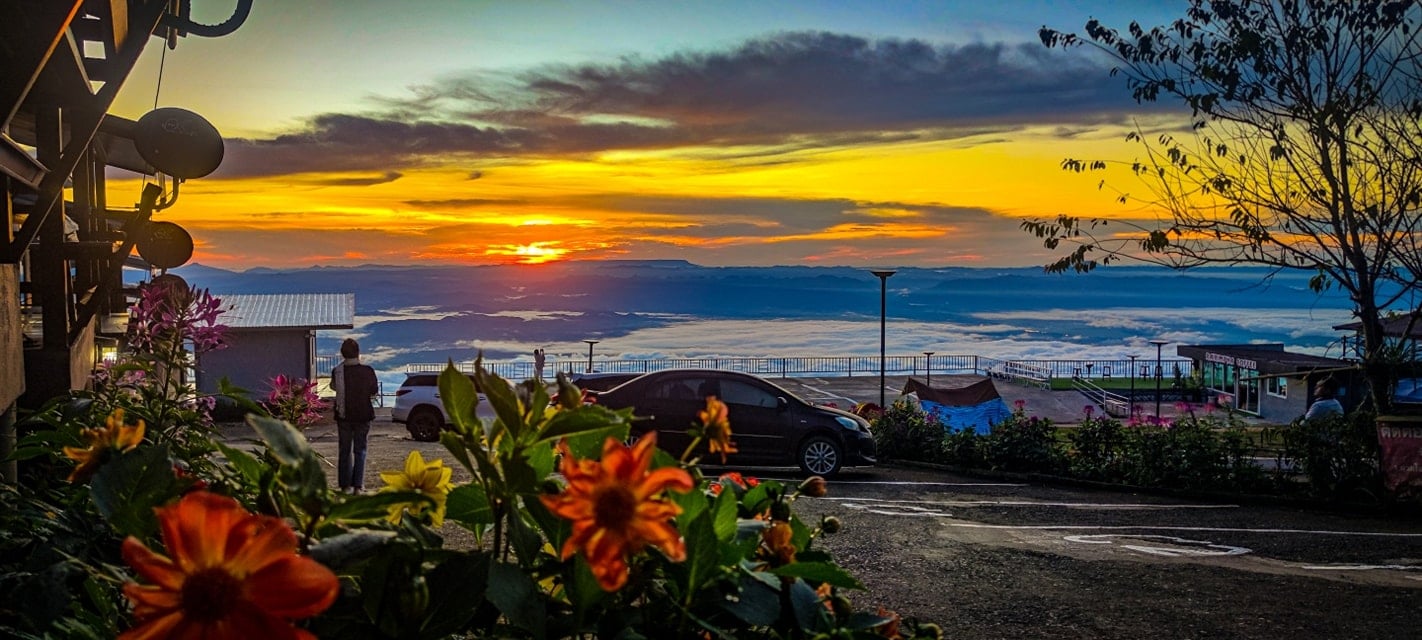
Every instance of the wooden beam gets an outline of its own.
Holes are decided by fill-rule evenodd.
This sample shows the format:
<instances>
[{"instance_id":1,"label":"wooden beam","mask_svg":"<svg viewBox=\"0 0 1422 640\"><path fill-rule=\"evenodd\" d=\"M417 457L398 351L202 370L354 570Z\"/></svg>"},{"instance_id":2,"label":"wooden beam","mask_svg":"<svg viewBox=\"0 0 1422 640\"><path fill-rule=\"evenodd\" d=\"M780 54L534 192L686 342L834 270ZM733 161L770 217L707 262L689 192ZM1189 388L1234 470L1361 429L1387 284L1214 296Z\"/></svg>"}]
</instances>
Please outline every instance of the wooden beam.
<instances>
[{"instance_id":1,"label":"wooden beam","mask_svg":"<svg viewBox=\"0 0 1422 640\"><path fill-rule=\"evenodd\" d=\"M46 0L38 2L7 2L5 20L0 21L0 59L5 60L5 73L0 74L0 132L5 129L37 80L51 55L65 38L69 27L84 4L84 0Z\"/></svg>"},{"instance_id":2,"label":"wooden beam","mask_svg":"<svg viewBox=\"0 0 1422 640\"><path fill-rule=\"evenodd\" d=\"M74 105L74 111L88 126L71 126L69 139L59 160L41 182L35 214L28 217L9 245L0 252L0 263L16 263L28 251L29 245L35 238L45 218L56 203L62 202L64 184L84 155L83 151L88 149L103 120L105 114L112 104L123 82L106 82L97 94L83 105ZM144 28L146 33L153 33L167 8L166 2L149 0L133 23ZM131 72L147 42L147 38L130 38L115 62Z\"/></svg>"}]
</instances>

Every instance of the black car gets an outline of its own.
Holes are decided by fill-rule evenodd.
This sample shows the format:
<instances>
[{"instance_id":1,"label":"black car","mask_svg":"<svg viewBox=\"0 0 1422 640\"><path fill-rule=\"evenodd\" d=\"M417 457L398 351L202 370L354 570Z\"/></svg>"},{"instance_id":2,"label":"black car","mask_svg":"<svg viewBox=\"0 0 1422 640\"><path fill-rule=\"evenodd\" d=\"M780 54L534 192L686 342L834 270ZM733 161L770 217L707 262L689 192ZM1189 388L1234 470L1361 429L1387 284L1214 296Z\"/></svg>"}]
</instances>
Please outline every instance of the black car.
<instances>
[{"instance_id":1,"label":"black car","mask_svg":"<svg viewBox=\"0 0 1422 640\"><path fill-rule=\"evenodd\" d=\"M875 446L865 419L843 411L814 405L763 378L739 372L718 370L678 369L645 374L609 390L591 393L591 400L612 409L634 407L633 436L656 430L658 446L678 457L690 443L689 429L698 421L698 412L704 410L706 396L717 396L728 406L733 442L738 451L727 458L727 465L797 465L807 474L830 476L843 466L874 465ZM704 458L705 462L719 463L719 458Z\"/></svg>"},{"instance_id":2,"label":"black car","mask_svg":"<svg viewBox=\"0 0 1422 640\"><path fill-rule=\"evenodd\" d=\"M643 373L634 373L614 372L608 373L598 372L590 373L575 373L570 376L569 381L585 391L605 391L643 375Z\"/></svg>"}]
</instances>

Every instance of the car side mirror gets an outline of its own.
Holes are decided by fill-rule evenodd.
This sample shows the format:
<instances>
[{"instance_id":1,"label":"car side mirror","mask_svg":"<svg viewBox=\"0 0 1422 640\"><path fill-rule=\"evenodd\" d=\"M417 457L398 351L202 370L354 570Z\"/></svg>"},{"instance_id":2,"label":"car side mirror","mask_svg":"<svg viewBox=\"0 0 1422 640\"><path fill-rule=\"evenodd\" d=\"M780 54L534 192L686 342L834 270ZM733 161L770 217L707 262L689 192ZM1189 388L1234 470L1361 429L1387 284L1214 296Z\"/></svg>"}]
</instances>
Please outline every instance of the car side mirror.
<instances>
[{"instance_id":1,"label":"car side mirror","mask_svg":"<svg viewBox=\"0 0 1422 640\"><path fill-rule=\"evenodd\" d=\"M777 410L783 412L789 409L789 404L788 400L784 397L777 397Z\"/></svg>"}]
</instances>

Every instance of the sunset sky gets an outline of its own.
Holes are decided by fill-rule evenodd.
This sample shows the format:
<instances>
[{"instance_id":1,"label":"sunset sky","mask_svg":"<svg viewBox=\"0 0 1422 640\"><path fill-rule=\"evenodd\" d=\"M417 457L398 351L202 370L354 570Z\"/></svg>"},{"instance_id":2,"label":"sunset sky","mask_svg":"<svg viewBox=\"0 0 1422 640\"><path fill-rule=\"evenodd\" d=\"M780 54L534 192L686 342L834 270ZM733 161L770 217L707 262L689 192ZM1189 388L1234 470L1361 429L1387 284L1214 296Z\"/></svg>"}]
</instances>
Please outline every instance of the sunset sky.
<instances>
[{"instance_id":1,"label":"sunset sky","mask_svg":"<svg viewBox=\"0 0 1422 640\"><path fill-rule=\"evenodd\" d=\"M190 108L210 120L227 138L225 161L216 174L184 184L178 204L157 217L186 226L198 244L194 261L222 267L456 263L483 264L575 259L683 259L705 265L1000 266L1042 264L1049 255L1017 226L1022 218L1060 214L1149 216L1115 203L1114 192L1098 190L1099 175L1073 175L1058 168L1065 156L1130 160L1137 152L1121 140L1128 127L1181 127L1188 115L1135 106L1122 80L1087 50L1048 50L1036 38L1040 26L1077 31L1092 16L1113 27L1163 24L1183 14L1184 2L1137 1L745 2L524 2L321 0L257 0L246 25L223 39L184 38L173 51L153 39L112 112L135 119L156 105ZM229 0L196 0L197 21L219 23L232 9ZM110 182L110 203L138 199L140 176Z\"/></svg>"}]
</instances>

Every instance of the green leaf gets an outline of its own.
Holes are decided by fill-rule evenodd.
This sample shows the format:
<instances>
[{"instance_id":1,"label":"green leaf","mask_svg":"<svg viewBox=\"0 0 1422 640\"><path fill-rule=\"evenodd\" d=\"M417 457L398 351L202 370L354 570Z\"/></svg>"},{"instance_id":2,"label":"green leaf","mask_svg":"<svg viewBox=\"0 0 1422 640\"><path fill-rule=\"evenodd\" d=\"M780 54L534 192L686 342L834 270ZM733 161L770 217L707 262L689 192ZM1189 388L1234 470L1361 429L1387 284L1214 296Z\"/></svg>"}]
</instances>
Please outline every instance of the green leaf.
<instances>
[{"instance_id":1,"label":"green leaf","mask_svg":"<svg viewBox=\"0 0 1422 640\"><path fill-rule=\"evenodd\" d=\"M781 608L779 591L749 575L743 575L739 582L739 597L733 600L727 600L721 605L725 610L750 625L757 626L768 626L773 624L779 619Z\"/></svg>"},{"instance_id":2,"label":"green leaf","mask_svg":"<svg viewBox=\"0 0 1422 640\"><path fill-rule=\"evenodd\" d=\"M263 475L268 467L254 456L247 452L213 440L215 445L228 461L241 475L245 479L253 485L259 484Z\"/></svg>"},{"instance_id":3,"label":"green leaf","mask_svg":"<svg viewBox=\"0 0 1422 640\"><path fill-rule=\"evenodd\" d=\"M554 514L537 498L526 498L523 503L525 509L528 513L539 526L543 534L556 552L561 550L564 543L571 534L572 528L571 522Z\"/></svg>"},{"instance_id":4,"label":"green leaf","mask_svg":"<svg viewBox=\"0 0 1422 640\"><path fill-rule=\"evenodd\" d=\"M332 519L339 520L362 521L378 520L387 518L392 508L412 503L425 503L431 507L435 504L433 499L421 493L405 491L407 492L382 492L365 496L351 496L332 505L327 515Z\"/></svg>"},{"instance_id":5,"label":"green leaf","mask_svg":"<svg viewBox=\"0 0 1422 640\"><path fill-rule=\"evenodd\" d=\"M684 591L689 599L693 596L720 565L720 547L712 521L713 517L709 511L704 511L697 517L683 531L686 549L686 558L683 565L687 573L687 585Z\"/></svg>"},{"instance_id":6,"label":"green leaf","mask_svg":"<svg viewBox=\"0 0 1422 640\"><path fill-rule=\"evenodd\" d=\"M249 414L246 421L257 433L267 445L272 454L284 465L299 466L303 460L315 460L315 455L304 435L294 427L282 420Z\"/></svg>"},{"instance_id":7,"label":"green leaf","mask_svg":"<svg viewBox=\"0 0 1422 640\"><path fill-rule=\"evenodd\" d=\"M465 374L459 371L450 360L438 379L438 387L442 403L451 422L459 433L472 433L476 430L483 431L482 421L475 415L478 399L474 382Z\"/></svg>"},{"instance_id":8,"label":"green leaf","mask_svg":"<svg viewBox=\"0 0 1422 640\"><path fill-rule=\"evenodd\" d=\"M464 435L453 431L442 431L440 437L441 444L448 450L463 467L472 474L477 474L476 468L465 445L464 439Z\"/></svg>"},{"instance_id":9,"label":"green leaf","mask_svg":"<svg viewBox=\"0 0 1422 640\"><path fill-rule=\"evenodd\" d=\"M618 415L600 407L590 406L559 412L546 422L542 430L533 442L555 441L562 438L571 437L590 432L605 433L603 437L598 439L599 448L607 435L615 435L607 432L620 428L624 431L623 439L628 426Z\"/></svg>"},{"instance_id":10,"label":"green leaf","mask_svg":"<svg viewBox=\"0 0 1422 640\"><path fill-rule=\"evenodd\" d=\"M604 445L608 437L620 441L626 441L630 427L626 424L616 424L601 430L584 432L568 437L566 442L570 451L578 459L599 459Z\"/></svg>"},{"instance_id":11,"label":"green leaf","mask_svg":"<svg viewBox=\"0 0 1422 640\"><path fill-rule=\"evenodd\" d=\"M476 482L455 487L448 495L446 503L446 518L476 533L482 532L483 528L494 523L493 511L482 485Z\"/></svg>"},{"instance_id":12,"label":"green leaf","mask_svg":"<svg viewBox=\"0 0 1422 640\"><path fill-rule=\"evenodd\" d=\"M602 589L585 558L581 553L574 557L571 569L572 573L572 580L568 587L568 596L578 613L579 618L585 618L588 611L606 598L607 593Z\"/></svg>"},{"instance_id":13,"label":"green leaf","mask_svg":"<svg viewBox=\"0 0 1422 640\"><path fill-rule=\"evenodd\" d=\"M393 541L397 534L395 531L359 530L324 539L310 547L309 552L311 558L332 569L337 569L373 556L380 550Z\"/></svg>"},{"instance_id":14,"label":"green leaf","mask_svg":"<svg viewBox=\"0 0 1422 640\"><path fill-rule=\"evenodd\" d=\"M552 445L545 444L537 444L525 449L529 466L532 470L535 477L540 483L553 473L555 464L555 454Z\"/></svg>"},{"instance_id":15,"label":"green leaf","mask_svg":"<svg viewBox=\"0 0 1422 640\"><path fill-rule=\"evenodd\" d=\"M522 414L516 392L506 381L482 367L482 355L476 361L475 382L479 391L485 395L499 420L515 442L522 442L525 434Z\"/></svg>"},{"instance_id":16,"label":"green leaf","mask_svg":"<svg viewBox=\"0 0 1422 640\"><path fill-rule=\"evenodd\" d=\"M812 540L812 530L797 517L791 517L790 522L792 531L791 542L797 549L806 549Z\"/></svg>"},{"instance_id":17,"label":"green leaf","mask_svg":"<svg viewBox=\"0 0 1422 640\"><path fill-rule=\"evenodd\" d=\"M790 586L788 594L792 610L799 628L808 632L822 631L831 626L828 618L828 613L815 589L811 587L803 580L795 580Z\"/></svg>"},{"instance_id":18,"label":"green leaf","mask_svg":"<svg viewBox=\"0 0 1422 640\"><path fill-rule=\"evenodd\" d=\"M518 452L503 461L503 467L508 492L517 494L528 495L537 493L542 483L547 474L539 475L530 463L526 452Z\"/></svg>"},{"instance_id":19,"label":"green leaf","mask_svg":"<svg viewBox=\"0 0 1422 640\"><path fill-rule=\"evenodd\" d=\"M730 542L736 535L738 526L737 517L738 502L733 490L725 489L717 496L714 506L714 527L717 538L723 542Z\"/></svg>"},{"instance_id":20,"label":"green leaf","mask_svg":"<svg viewBox=\"0 0 1422 640\"><path fill-rule=\"evenodd\" d=\"M545 634L545 627L548 616L545 604L541 599L541 592L538 586L528 574L516 565L501 563L493 563L490 568L488 586L488 599L503 613L510 623L531 633L534 638L543 638Z\"/></svg>"},{"instance_id":21,"label":"green leaf","mask_svg":"<svg viewBox=\"0 0 1422 640\"><path fill-rule=\"evenodd\" d=\"M778 490L783 489L778 482L770 481L764 481L756 486L749 489L742 498L741 502L747 509L748 513L742 515L751 516L762 512L769 507L768 501L772 498L770 493L772 489Z\"/></svg>"},{"instance_id":22,"label":"green leaf","mask_svg":"<svg viewBox=\"0 0 1422 640\"><path fill-rule=\"evenodd\" d=\"M166 445L156 446L143 446L118 456L102 466L91 481L91 496L100 514L121 534L147 538L157 531L157 522L153 509L178 496L180 491Z\"/></svg>"},{"instance_id":23,"label":"green leaf","mask_svg":"<svg viewBox=\"0 0 1422 640\"><path fill-rule=\"evenodd\" d=\"M427 576L430 595L430 601L420 637L435 638L448 636L460 630L473 618L484 599L489 582L491 558L488 552L468 555L461 554L450 557L439 564Z\"/></svg>"},{"instance_id":24,"label":"green leaf","mask_svg":"<svg viewBox=\"0 0 1422 640\"><path fill-rule=\"evenodd\" d=\"M864 590L863 585L847 571L836 564L823 562L796 562L769 570L769 572L779 576L801 578L808 581L818 583L827 583L837 587Z\"/></svg>"},{"instance_id":25,"label":"green leaf","mask_svg":"<svg viewBox=\"0 0 1422 640\"><path fill-rule=\"evenodd\" d=\"M667 492L668 498L682 509L676 520L679 526L685 526L706 511L709 505L709 501L705 493L698 488L685 493L671 491Z\"/></svg>"},{"instance_id":26,"label":"green leaf","mask_svg":"<svg viewBox=\"0 0 1422 640\"><path fill-rule=\"evenodd\" d=\"M263 406L251 399L252 394L249 390L232 384L226 376L219 379L218 388L218 394L228 398L242 410L244 414L256 414L260 416L270 416L270 412Z\"/></svg>"},{"instance_id":27,"label":"green leaf","mask_svg":"<svg viewBox=\"0 0 1422 640\"><path fill-rule=\"evenodd\" d=\"M510 513L508 532L510 541L518 558L525 567L532 566L542 548L543 540L536 530L525 520L521 512L516 510Z\"/></svg>"}]
</instances>

